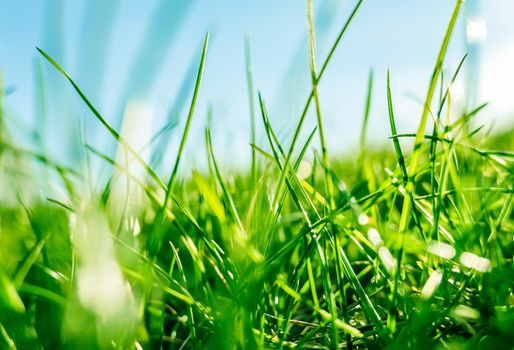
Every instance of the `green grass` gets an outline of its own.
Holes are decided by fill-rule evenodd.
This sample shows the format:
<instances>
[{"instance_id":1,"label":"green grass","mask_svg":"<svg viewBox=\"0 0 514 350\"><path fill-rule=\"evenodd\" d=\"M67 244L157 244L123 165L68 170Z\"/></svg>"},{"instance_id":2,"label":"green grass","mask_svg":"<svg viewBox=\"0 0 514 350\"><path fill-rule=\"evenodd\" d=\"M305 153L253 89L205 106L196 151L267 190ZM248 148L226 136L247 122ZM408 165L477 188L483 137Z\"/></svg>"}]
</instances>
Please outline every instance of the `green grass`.
<instances>
[{"instance_id":1,"label":"green grass","mask_svg":"<svg viewBox=\"0 0 514 350\"><path fill-rule=\"evenodd\" d=\"M42 153L26 149L12 138L0 110L0 166L2 204L0 208L0 347L24 349L191 348L199 349L324 348L506 349L514 346L513 253L514 159L512 133L490 135L490 130L475 125L473 118L484 110L485 104L464 112L454 107L450 88L466 59L447 81L443 73L444 57L462 1L457 0L431 77L417 132L406 134L397 133L394 109L394 77L388 74L387 86L377 87L370 72L358 157L330 158L323 131L322 101L317 86L363 1L359 1L340 31L319 70L316 61L312 5L308 1L309 58L312 88L288 146L279 142L260 94L255 92L252 74L250 40L246 41L246 69L249 102L251 167L229 175L214 152L209 124L205 130L205 154L209 170L180 176L181 161L201 85L208 40L206 35L193 94L175 162L164 178L107 122L63 68L42 50L38 50L68 81L103 129L116 140L120 150L117 159L87 143L82 146L88 157L100 157L113 171L107 184L96 183L90 191L88 174L60 165ZM368 145L365 138L372 99L375 94L387 94L391 136L379 150ZM313 107L318 126L302 141L303 124ZM57 181L65 193L60 199L48 198L48 185ZM314 153L310 175L301 174L305 155ZM261 126L267 139L259 145L255 131ZM152 141L166 136L167 124ZM39 169L44 176L35 175L32 169Z\"/></svg>"}]
</instances>

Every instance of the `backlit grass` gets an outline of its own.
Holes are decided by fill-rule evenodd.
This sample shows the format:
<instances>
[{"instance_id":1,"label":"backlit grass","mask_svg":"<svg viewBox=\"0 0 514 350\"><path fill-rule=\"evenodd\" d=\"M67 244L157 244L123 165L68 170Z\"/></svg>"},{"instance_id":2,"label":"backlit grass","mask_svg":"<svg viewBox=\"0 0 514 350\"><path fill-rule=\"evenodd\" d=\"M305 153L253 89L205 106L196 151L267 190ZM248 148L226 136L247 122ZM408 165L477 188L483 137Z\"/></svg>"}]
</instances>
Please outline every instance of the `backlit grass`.
<instances>
[{"instance_id":1,"label":"backlit grass","mask_svg":"<svg viewBox=\"0 0 514 350\"><path fill-rule=\"evenodd\" d=\"M444 58L463 1L457 0L431 76L416 132L398 135L394 111L394 76L388 75L387 86L376 86L370 73L358 151L354 157L330 158L323 130L323 107L317 87L361 4L360 0L347 18L325 59L316 63L314 27L310 0L307 9L310 72L312 88L294 128L293 137L285 144L278 138L266 110L266 103L253 83L250 41L245 42L250 122L250 168L228 174L214 152L209 124L205 127L204 149L208 171L179 172L201 86L209 36L205 37L192 97L180 137L180 142L173 166L162 176L119 131L112 127L61 65L40 48L41 57L59 71L89 109L101 129L118 141L117 156L83 143L86 159L97 157L113 170L108 183L99 183L88 173L62 166L37 150L30 150L13 139L0 113L0 167L2 203L0 209L0 345L5 349L151 348L242 349L397 348L508 349L514 345L513 178L512 133L490 135L489 129L475 124L474 117L487 111L485 104L463 111L454 107L450 88L465 61L465 56L456 72L444 72ZM387 94L390 134L381 150L369 147L365 136L373 94ZM302 140L302 129L312 108L318 125ZM49 186L57 186L64 192L62 198L49 197ZM152 141L168 137L166 124ZM264 130L265 142L256 140L256 128Z\"/></svg>"}]
</instances>

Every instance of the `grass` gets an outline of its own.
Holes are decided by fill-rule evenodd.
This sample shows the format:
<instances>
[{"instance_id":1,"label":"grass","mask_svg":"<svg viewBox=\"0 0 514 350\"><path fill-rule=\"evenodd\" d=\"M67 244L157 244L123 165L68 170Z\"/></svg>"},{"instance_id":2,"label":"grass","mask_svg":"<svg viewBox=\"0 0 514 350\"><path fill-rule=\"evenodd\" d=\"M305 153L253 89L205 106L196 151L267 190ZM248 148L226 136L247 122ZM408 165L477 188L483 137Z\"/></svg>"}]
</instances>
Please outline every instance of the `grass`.
<instances>
[{"instance_id":1,"label":"grass","mask_svg":"<svg viewBox=\"0 0 514 350\"><path fill-rule=\"evenodd\" d=\"M227 175L216 159L208 124L204 133L208 170L180 178L179 170L202 79L208 40L205 36L194 92L174 165L165 179L107 122L63 68L40 48L41 55L65 77L105 131L116 140L120 151L117 159L87 143L83 145L89 157L98 157L113 169L110 180L89 192L87 175L56 163L43 154L22 148L11 136L0 113L0 171L4 202L0 209L0 343L2 348L91 348L240 349L398 348L505 349L514 345L513 253L514 160L512 133L490 135L489 129L474 126L473 119L486 105L462 112L452 105L451 86L465 59L447 82L443 73L444 57L462 1L457 1L437 58L416 134L398 134L395 121L393 79L388 73L387 86L376 88L370 72L358 158L330 158L325 144L321 98L316 88L362 2L358 1L317 71L312 6L308 1L309 57L312 87L288 147L278 140L261 95L255 92L252 75L250 40L246 39L246 55L252 163L248 171ZM391 136L385 149L372 149L365 140L372 97L379 92L387 95ZM304 141L299 138L310 107L314 108L318 125ZM60 199L46 197L46 186L57 181L66 194ZM257 144L256 135L259 117L266 136L266 144ZM302 171L308 151L315 154L310 173ZM36 165L50 175L42 179L30 172ZM167 125L151 140L165 137Z\"/></svg>"}]
</instances>

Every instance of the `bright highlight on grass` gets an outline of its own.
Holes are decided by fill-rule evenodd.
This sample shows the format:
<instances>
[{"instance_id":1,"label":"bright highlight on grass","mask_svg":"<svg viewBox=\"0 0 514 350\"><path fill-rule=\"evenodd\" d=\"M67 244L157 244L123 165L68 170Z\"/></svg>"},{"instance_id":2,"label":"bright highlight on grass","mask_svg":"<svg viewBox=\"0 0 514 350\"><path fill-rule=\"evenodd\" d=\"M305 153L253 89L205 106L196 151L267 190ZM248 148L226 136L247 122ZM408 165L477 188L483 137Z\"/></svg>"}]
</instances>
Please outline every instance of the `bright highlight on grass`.
<instances>
[{"instance_id":1,"label":"bright highlight on grass","mask_svg":"<svg viewBox=\"0 0 514 350\"><path fill-rule=\"evenodd\" d=\"M448 244L441 242L431 242L428 246L428 252L429 252L442 258L447 259L451 259L455 256L456 252L454 247Z\"/></svg>"},{"instance_id":2,"label":"bright highlight on grass","mask_svg":"<svg viewBox=\"0 0 514 350\"><path fill-rule=\"evenodd\" d=\"M487 272L491 269L491 264L490 260L486 258L480 257L470 252L464 252L460 257L459 262L464 266L475 270L479 272Z\"/></svg>"},{"instance_id":3,"label":"bright highlight on grass","mask_svg":"<svg viewBox=\"0 0 514 350\"><path fill-rule=\"evenodd\" d=\"M466 28L466 36L468 41L472 43L479 43L485 40L487 36L487 25L485 20L481 18L474 18L476 19L471 19L467 21Z\"/></svg>"},{"instance_id":4,"label":"bright highlight on grass","mask_svg":"<svg viewBox=\"0 0 514 350\"><path fill-rule=\"evenodd\" d=\"M439 270L436 270L431 273L429 278L427 280L421 291L421 297L424 299L429 299L434 293L441 282L443 277L443 273Z\"/></svg>"}]
</instances>

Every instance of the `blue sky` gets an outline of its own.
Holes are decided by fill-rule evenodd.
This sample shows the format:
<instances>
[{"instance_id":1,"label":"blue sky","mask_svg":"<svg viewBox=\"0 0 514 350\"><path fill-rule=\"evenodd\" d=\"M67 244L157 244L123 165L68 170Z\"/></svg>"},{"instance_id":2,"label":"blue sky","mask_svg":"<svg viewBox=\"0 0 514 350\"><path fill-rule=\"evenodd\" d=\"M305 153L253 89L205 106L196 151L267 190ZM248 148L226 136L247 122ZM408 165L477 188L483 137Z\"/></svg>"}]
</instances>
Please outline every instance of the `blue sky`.
<instances>
[{"instance_id":1,"label":"blue sky","mask_svg":"<svg viewBox=\"0 0 514 350\"><path fill-rule=\"evenodd\" d=\"M243 163L248 157L248 105L244 60L244 37L247 32L251 39L255 88L263 93L272 120L284 142L288 142L308 92L309 82L305 1L292 0L224 1L201 0L193 1L63 1L35 0L30 2L1 0L0 5L0 66L6 86L15 88L5 99L9 123L23 135L25 126L38 127L39 106L36 93L35 68L40 64L45 89L44 106L47 116L45 130L47 151L64 162L73 156L73 128L83 122L88 134L88 141L101 148L109 147L109 140L65 82L36 52L35 47L41 47L58 60L113 125L122 126L119 117L126 114L125 101L136 99L148 107L144 123L151 128L141 134L149 135L159 128L178 95L185 103L177 120L184 121L192 87L185 96L179 93L181 85L199 59L199 48L207 29L211 34L209 52L188 150L189 159L194 165L204 161L202 137L208 105L212 105L214 142L221 158L228 163ZM370 123L371 140L376 144L387 142L388 129L385 93L386 70L391 69L393 93L400 131L412 131L416 127L420 109L416 98L422 98L454 3L450 1L365 0L332 61L321 84L320 93L329 147L334 153L349 152L355 148L361 122L368 71L373 68L375 75L374 99ZM491 105L484 115L500 124L512 124L514 80L514 24L508 17L514 10L514 4L510 0L477 1L480 15L487 22L487 36L481 45L478 68L474 73L479 79L478 102L489 101ZM314 0L315 10L326 14L317 19L317 61L321 61L356 1ZM473 1L469 0L465 3L444 67L451 73L466 51L465 40L466 16ZM171 135L171 148L176 147L182 124ZM315 118L311 115L305 130L313 126Z\"/></svg>"}]
</instances>

